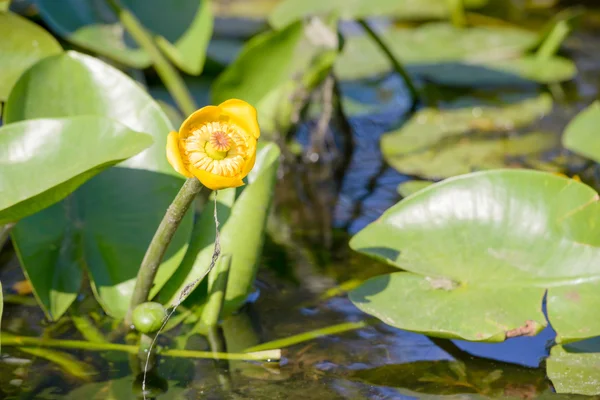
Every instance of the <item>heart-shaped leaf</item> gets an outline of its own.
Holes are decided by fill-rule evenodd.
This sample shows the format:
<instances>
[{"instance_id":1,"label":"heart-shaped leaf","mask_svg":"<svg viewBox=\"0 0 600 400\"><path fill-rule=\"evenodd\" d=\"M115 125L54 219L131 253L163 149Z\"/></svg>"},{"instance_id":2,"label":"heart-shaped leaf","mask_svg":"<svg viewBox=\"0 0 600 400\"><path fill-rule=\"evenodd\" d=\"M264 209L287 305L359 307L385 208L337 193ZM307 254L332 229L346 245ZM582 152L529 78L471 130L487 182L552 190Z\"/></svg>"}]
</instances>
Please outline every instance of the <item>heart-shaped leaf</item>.
<instances>
[{"instance_id":1,"label":"heart-shaped leaf","mask_svg":"<svg viewBox=\"0 0 600 400\"><path fill-rule=\"evenodd\" d=\"M22 73L42 58L62 52L62 48L52 35L39 26L18 15L8 12L0 12L0 54L3 54L0 58L0 102L6 100L14 84Z\"/></svg>"},{"instance_id":2,"label":"heart-shaped leaf","mask_svg":"<svg viewBox=\"0 0 600 400\"><path fill-rule=\"evenodd\" d=\"M45 274L45 286L35 287L36 294L46 290L47 295L42 303L49 318L56 319L65 311L65 302L56 303L59 296L71 296L78 293L80 282L74 277L81 276L81 267L88 271L94 292L106 312L117 318L123 317L128 306L138 268L148 245L167 208L183 182L168 163L165 156L166 136L174 128L156 102L135 82L119 71L94 58L74 52L68 52L61 55L46 58L28 70L17 82L6 105L5 119L8 123L33 118L51 118L84 115L97 115L109 117L135 130L152 134L155 144L138 155L98 175L82 186L64 201L19 222L12 231L12 237L18 251L22 265L32 281L36 281L32 274ZM158 292L180 263L186 250L192 227L192 216L189 212L185 217L172 242L157 275L152 293Z\"/></svg>"},{"instance_id":3,"label":"heart-shaped leaf","mask_svg":"<svg viewBox=\"0 0 600 400\"><path fill-rule=\"evenodd\" d=\"M267 143L258 151L256 164L248 177L248 184L237 197L234 189L220 193L218 197L222 199L217 213L222 227L220 237L222 254L231 254L231 263L223 313L228 313L236 310L245 300L252 289L262 248L266 223L270 208L279 162L280 149L273 143ZM208 203L194 229L194 239L190 246L190 250L179 269L160 293L161 303L171 304L177 299L185 286L204 275L210 264L214 245L215 229L212 204Z\"/></svg>"},{"instance_id":4,"label":"heart-shaped leaf","mask_svg":"<svg viewBox=\"0 0 600 400\"><path fill-rule=\"evenodd\" d=\"M0 189L4 195L0 198L0 224L17 221L49 206L61 200L86 181L107 168L137 154L151 145L153 141L150 135L135 132L120 123L106 118L93 116L84 116L59 119L34 119L10 124L0 127Z\"/></svg>"},{"instance_id":5,"label":"heart-shaped leaf","mask_svg":"<svg viewBox=\"0 0 600 400\"><path fill-rule=\"evenodd\" d=\"M326 1L316 0L284 0L273 10L269 17L269 24L275 28L279 29L308 16L337 14L344 19L354 19L375 16L384 16L407 20L418 19L441 19L449 17L450 9L446 0L429 0L409 1L385 0L330 0ZM486 4L488 0L463 0L464 6L470 8L479 8Z\"/></svg>"},{"instance_id":6,"label":"heart-shaped leaf","mask_svg":"<svg viewBox=\"0 0 600 400\"><path fill-rule=\"evenodd\" d=\"M58 2L51 0L35 0L44 21L58 34L76 45L116 60L124 64L138 68L148 67L151 62L148 54L136 46L106 1L92 0L65 0ZM209 0L178 0L170 2L167 7L161 0L147 0L143 2L132 0L122 0L122 4L134 13L141 23L157 37L157 43L161 48L178 67L187 73L197 75L201 73L204 65L206 50L212 34L213 18Z\"/></svg>"},{"instance_id":7,"label":"heart-shaped leaf","mask_svg":"<svg viewBox=\"0 0 600 400\"><path fill-rule=\"evenodd\" d=\"M589 314L600 305L600 241L595 222L599 220L598 194L591 188L579 182L552 174L530 170L494 170L452 178L424 189L405 199L385 212L383 216L353 237L350 244L353 249L385 261L407 271L372 278L350 293L350 297L356 306L394 326L435 336L481 341L500 341L510 337L535 334L547 324L542 310L542 300L547 290L549 320L557 332L558 340L567 341L600 335L600 321Z\"/></svg>"},{"instance_id":8,"label":"heart-shaped leaf","mask_svg":"<svg viewBox=\"0 0 600 400\"><path fill-rule=\"evenodd\" d=\"M580 113L570 122L566 128L562 139L564 147L574 152L589 158L600 163L600 139L599 141L600 132L598 128L600 125L600 102L596 101L586 109Z\"/></svg>"},{"instance_id":9,"label":"heart-shaped leaf","mask_svg":"<svg viewBox=\"0 0 600 400\"><path fill-rule=\"evenodd\" d=\"M600 377L598 373L598 367L600 364L600 337L590 339L566 345L559 345L552 348L550 357L546 360L547 373L558 393L570 393L591 396L600 394Z\"/></svg>"}]
</instances>

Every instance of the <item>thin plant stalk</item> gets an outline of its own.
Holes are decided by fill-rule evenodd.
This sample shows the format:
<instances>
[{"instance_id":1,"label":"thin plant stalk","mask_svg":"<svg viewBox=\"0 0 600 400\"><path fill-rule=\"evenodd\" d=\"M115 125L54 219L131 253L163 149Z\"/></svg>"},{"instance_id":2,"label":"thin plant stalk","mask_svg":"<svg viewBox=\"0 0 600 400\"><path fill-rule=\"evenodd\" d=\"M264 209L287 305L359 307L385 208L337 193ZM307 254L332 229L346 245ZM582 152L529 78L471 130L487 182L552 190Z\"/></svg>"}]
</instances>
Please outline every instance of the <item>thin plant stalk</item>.
<instances>
[{"instance_id":1,"label":"thin plant stalk","mask_svg":"<svg viewBox=\"0 0 600 400\"><path fill-rule=\"evenodd\" d=\"M131 325L131 315L135 307L147 301L159 266L174 235L178 227L197 194L199 193L203 186L196 178L193 177L186 180L184 184L169 207L158 228L150 244L142 261L137 277L135 286L126 320L126 325Z\"/></svg>"},{"instance_id":2,"label":"thin plant stalk","mask_svg":"<svg viewBox=\"0 0 600 400\"><path fill-rule=\"evenodd\" d=\"M139 346L113 343L102 343L74 340L52 339L48 339L24 336L14 336L9 334L2 333L0 337L3 346L33 346L55 348L73 349L93 351L117 351L137 355L139 351ZM161 356L181 358L215 359L224 360L253 361L264 361L279 360L281 357L281 350L277 349L264 351L240 353L233 353L206 351L199 351L172 349L167 349L160 352Z\"/></svg>"},{"instance_id":3,"label":"thin plant stalk","mask_svg":"<svg viewBox=\"0 0 600 400\"><path fill-rule=\"evenodd\" d=\"M372 319L355 322L351 322L339 324L295 335L250 347L245 350L249 352L260 351L277 348L283 348L312 340L319 337L330 335L338 334L354 330L360 329L379 322L380 321L374 318Z\"/></svg>"},{"instance_id":4,"label":"thin plant stalk","mask_svg":"<svg viewBox=\"0 0 600 400\"><path fill-rule=\"evenodd\" d=\"M564 20L557 23L537 50L536 55L537 59L547 59L555 55L566 38L567 38L571 31L569 24Z\"/></svg>"},{"instance_id":5,"label":"thin plant stalk","mask_svg":"<svg viewBox=\"0 0 600 400\"><path fill-rule=\"evenodd\" d=\"M467 23L467 19L465 13L463 0L447 0L448 5L451 16L451 19L454 26L458 28L462 28L466 27Z\"/></svg>"},{"instance_id":6,"label":"thin plant stalk","mask_svg":"<svg viewBox=\"0 0 600 400\"><path fill-rule=\"evenodd\" d=\"M164 56L158 47L155 39L151 33L147 31L136 17L129 11L120 5L118 0L107 0L118 15L121 22L136 42L149 56L157 73L178 106L185 115L189 115L196 111L197 107L179 72Z\"/></svg>"},{"instance_id":7,"label":"thin plant stalk","mask_svg":"<svg viewBox=\"0 0 600 400\"><path fill-rule=\"evenodd\" d=\"M419 94L411 78L401 62L388 45L383 37L373 29L370 26L364 19L359 19L358 22L366 32L368 35L380 48L387 56L394 69L403 79L409 91L411 98L413 108L415 107L419 98Z\"/></svg>"}]
</instances>

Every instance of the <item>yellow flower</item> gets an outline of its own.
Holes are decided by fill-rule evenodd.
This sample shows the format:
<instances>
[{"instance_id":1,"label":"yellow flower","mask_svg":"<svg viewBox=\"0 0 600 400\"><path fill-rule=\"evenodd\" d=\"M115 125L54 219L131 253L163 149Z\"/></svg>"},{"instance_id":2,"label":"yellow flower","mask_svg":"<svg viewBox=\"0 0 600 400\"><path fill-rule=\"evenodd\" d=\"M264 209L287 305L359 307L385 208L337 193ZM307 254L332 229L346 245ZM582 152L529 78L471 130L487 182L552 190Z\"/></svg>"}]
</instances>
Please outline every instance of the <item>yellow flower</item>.
<instances>
[{"instance_id":1,"label":"yellow flower","mask_svg":"<svg viewBox=\"0 0 600 400\"><path fill-rule=\"evenodd\" d=\"M244 177L248 174L255 164L257 139L260 135L256 111L250 104L238 99L230 99L217 106L209 106L201 108L189 116L182 124L178 132L171 132L168 137L167 144L167 159L176 171L187 177L195 176L205 186L213 190L242 186Z\"/></svg>"}]
</instances>

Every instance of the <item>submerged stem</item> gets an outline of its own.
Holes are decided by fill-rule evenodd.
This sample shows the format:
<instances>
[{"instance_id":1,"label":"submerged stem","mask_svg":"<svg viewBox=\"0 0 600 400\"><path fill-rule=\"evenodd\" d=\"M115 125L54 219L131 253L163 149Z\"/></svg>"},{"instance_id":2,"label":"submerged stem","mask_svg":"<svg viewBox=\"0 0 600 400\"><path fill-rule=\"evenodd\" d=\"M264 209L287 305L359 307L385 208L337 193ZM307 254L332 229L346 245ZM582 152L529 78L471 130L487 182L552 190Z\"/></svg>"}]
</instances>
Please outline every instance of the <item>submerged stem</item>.
<instances>
[{"instance_id":1,"label":"submerged stem","mask_svg":"<svg viewBox=\"0 0 600 400\"><path fill-rule=\"evenodd\" d=\"M137 43L149 56L157 73L181 110L186 115L192 114L197 108L195 103L181 76L177 70L164 56L156 44L155 38L148 32L134 15L119 4L117 0L108 0L110 4L118 14L121 22Z\"/></svg>"},{"instance_id":2,"label":"submerged stem","mask_svg":"<svg viewBox=\"0 0 600 400\"><path fill-rule=\"evenodd\" d=\"M188 178L167 210L147 250L138 272L137 278L128 313L125 321L127 325L131 325L131 315L135 307L142 303L148 301L150 292L159 266L170 243L179 225L189 208L192 202L203 186L197 178Z\"/></svg>"},{"instance_id":3,"label":"submerged stem","mask_svg":"<svg viewBox=\"0 0 600 400\"><path fill-rule=\"evenodd\" d=\"M374 30L370 26L364 19L359 19L358 22L368 34L377 44L386 55L397 73L402 77L409 91L411 98L413 108L415 107L419 98L419 94L410 76L396 55L392 51L390 47L385 42L384 38L382 37Z\"/></svg>"}]
</instances>

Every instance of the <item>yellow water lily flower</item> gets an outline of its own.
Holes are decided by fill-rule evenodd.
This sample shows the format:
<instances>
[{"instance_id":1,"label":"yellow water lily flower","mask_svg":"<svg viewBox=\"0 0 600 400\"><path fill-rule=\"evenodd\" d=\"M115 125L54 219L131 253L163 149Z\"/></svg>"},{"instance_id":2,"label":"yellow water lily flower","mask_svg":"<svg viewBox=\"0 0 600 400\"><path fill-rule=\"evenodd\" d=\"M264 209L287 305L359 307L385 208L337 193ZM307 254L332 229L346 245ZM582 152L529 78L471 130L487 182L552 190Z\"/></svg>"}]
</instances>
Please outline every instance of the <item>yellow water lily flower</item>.
<instances>
[{"instance_id":1,"label":"yellow water lily flower","mask_svg":"<svg viewBox=\"0 0 600 400\"><path fill-rule=\"evenodd\" d=\"M256 147L260 132L255 108L244 101L236 99L230 99L217 106L206 106L191 114L182 124L178 132L170 132L167 142L167 159L176 171L187 177L196 177L205 186L210 189L215 190L242 186L244 178L254 166L256 157Z\"/></svg>"}]
</instances>

